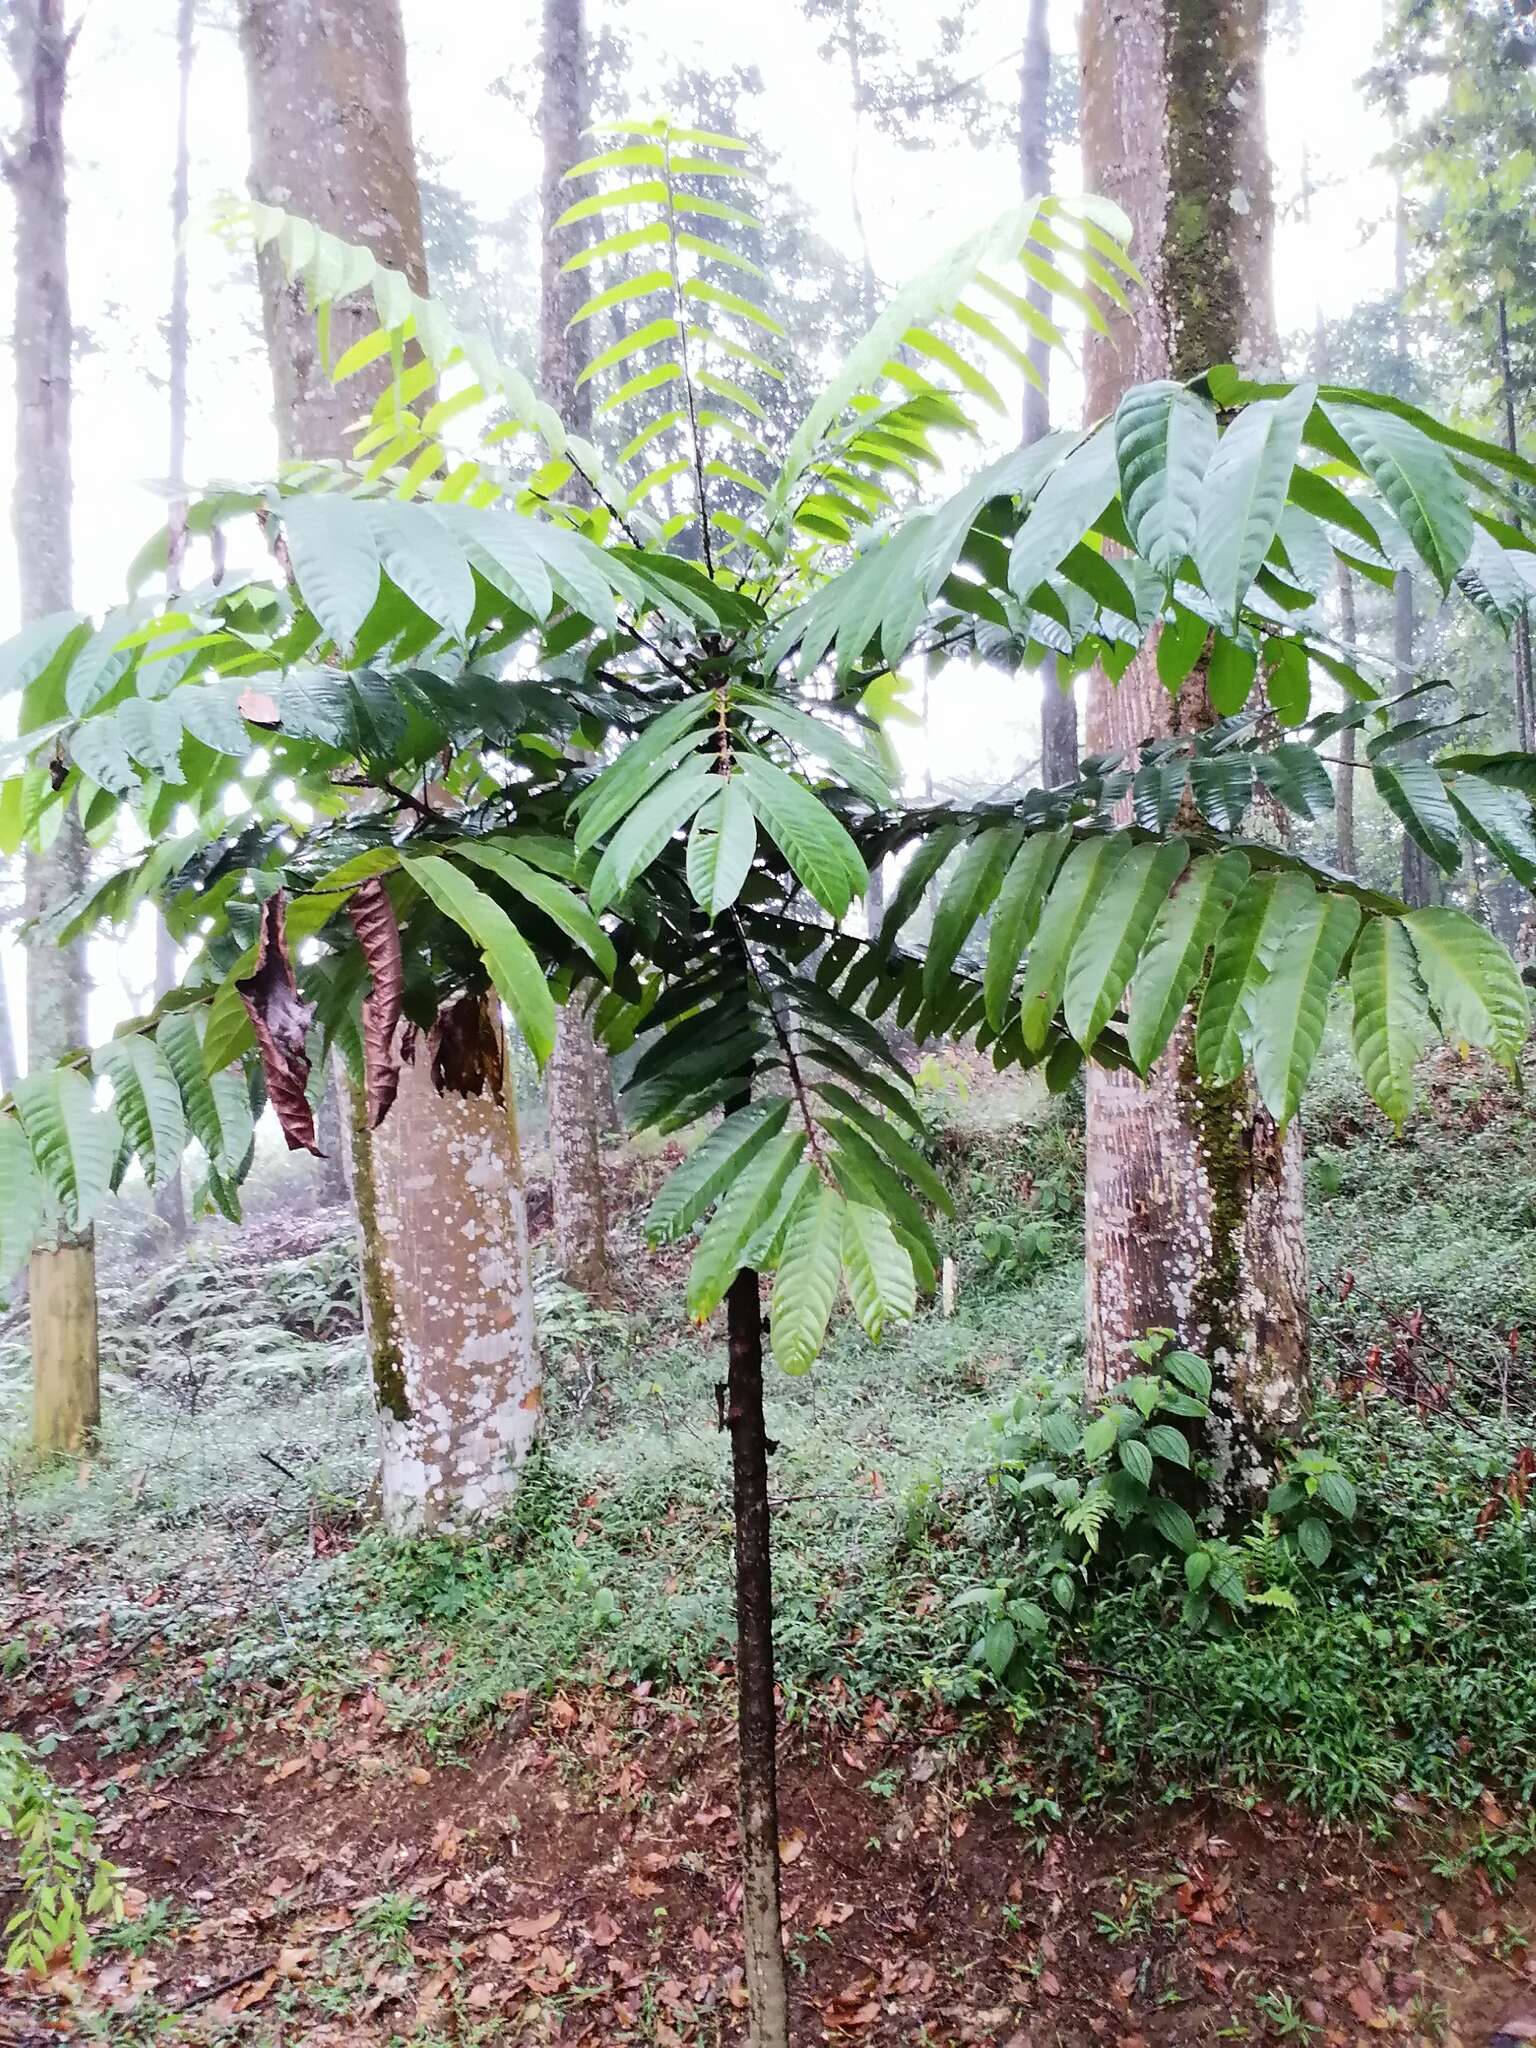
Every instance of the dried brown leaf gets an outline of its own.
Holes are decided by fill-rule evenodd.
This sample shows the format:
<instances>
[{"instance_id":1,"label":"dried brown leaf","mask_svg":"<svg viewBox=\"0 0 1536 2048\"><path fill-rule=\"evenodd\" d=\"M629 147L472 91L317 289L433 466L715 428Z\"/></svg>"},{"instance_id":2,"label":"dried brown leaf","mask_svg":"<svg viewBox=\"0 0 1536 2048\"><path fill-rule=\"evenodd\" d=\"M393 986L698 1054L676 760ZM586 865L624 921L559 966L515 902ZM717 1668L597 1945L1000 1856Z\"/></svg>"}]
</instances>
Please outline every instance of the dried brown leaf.
<instances>
[{"instance_id":1,"label":"dried brown leaf","mask_svg":"<svg viewBox=\"0 0 1536 2048\"><path fill-rule=\"evenodd\" d=\"M489 1001L482 995L465 994L441 1009L430 1038L432 1081L438 1094L452 1092L464 1095L500 1094L503 1086L503 1055L501 1035Z\"/></svg>"},{"instance_id":2,"label":"dried brown leaf","mask_svg":"<svg viewBox=\"0 0 1536 2048\"><path fill-rule=\"evenodd\" d=\"M361 1018L368 1128L377 1128L394 1102L400 1079L400 1064L394 1041L402 1012L403 971L400 935L393 907L381 877L369 877L347 900L347 910L372 981L363 1003Z\"/></svg>"},{"instance_id":3,"label":"dried brown leaf","mask_svg":"<svg viewBox=\"0 0 1536 2048\"><path fill-rule=\"evenodd\" d=\"M304 1149L323 1157L317 1144L313 1114L305 1092L311 1068L304 1048L315 1007L301 999L295 981L285 937L285 894L280 889L263 903L254 972L235 984L255 1030L270 1101L290 1150Z\"/></svg>"}]
</instances>

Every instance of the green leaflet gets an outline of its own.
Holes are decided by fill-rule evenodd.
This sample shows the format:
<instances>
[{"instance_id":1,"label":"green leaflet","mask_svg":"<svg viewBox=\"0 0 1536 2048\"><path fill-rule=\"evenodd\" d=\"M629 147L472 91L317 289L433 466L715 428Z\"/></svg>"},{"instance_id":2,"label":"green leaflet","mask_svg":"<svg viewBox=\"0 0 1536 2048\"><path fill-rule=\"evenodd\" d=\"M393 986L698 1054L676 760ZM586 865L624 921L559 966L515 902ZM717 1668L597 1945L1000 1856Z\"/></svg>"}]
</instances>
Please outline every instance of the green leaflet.
<instances>
[{"instance_id":1,"label":"green leaflet","mask_svg":"<svg viewBox=\"0 0 1536 2048\"><path fill-rule=\"evenodd\" d=\"M631 811L648 789L699 744L698 729L714 706L713 694L699 694L671 707L649 722L642 734L628 743L621 755L578 795L569 809L579 819L574 842L577 855L586 853Z\"/></svg>"},{"instance_id":2,"label":"green leaflet","mask_svg":"<svg viewBox=\"0 0 1536 2048\"><path fill-rule=\"evenodd\" d=\"M187 1141L187 1126L176 1078L155 1040L140 1033L110 1041L93 1055L94 1072L112 1082L114 1111L130 1144L139 1157L147 1183L155 1188L175 1176Z\"/></svg>"},{"instance_id":3,"label":"green leaflet","mask_svg":"<svg viewBox=\"0 0 1536 2048\"><path fill-rule=\"evenodd\" d=\"M1211 629L1207 621L1182 604L1175 602L1158 635L1156 653L1156 662L1159 679L1170 694L1175 695L1201 658Z\"/></svg>"},{"instance_id":4,"label":"green leaflet","mask_svg":"<svg viewBox=\"0 0 1536 2048\"><path fill-rule=\"evenodd\" d=\"M1445 594L1471 550L1474 529L1464 487L1451 458L1411 421L1377 408L1329 401L1322 409L1378 489Z\"/></svg>"},{"instance_id":5,"label":"green leaflet","mask_svg":"<svg viewBox=\"0 0 1536 2048\"><path fill-rule=\"evenodd\" d=\"M395 586L430 619L460 640L464 638L475 603L474 579L464 555L430 506L367 499L360 504L383 572Z\"/></svg>"},{"instance_id":6,"label":"green leaflet","mask_svg":"<svg viewBox=\"0 0 1536 2048\"><path fill-rule=\"evenodd\" d=\"M1168 1043L1184 1011L1188 997L1204 970L1206 955L1243 890L1250 872L1246 856L1234 850L1215 856L1199 856L1158 913L1135 976L1128 1021L1128 1039L1132 1063L1143 1075Z\"/></svg>"},{"instance_id":7,"label":"green leaflet","mask_svg":"<svg viewBox=\"0 0 1536 2048\"><path fill-rule=\"evenodd\" d=\"M1243 602L1277 535L1304 428L1316 398L1316 386L1304 383L1282 400L1261 400L1242 411L1223 436L1206 472L1197 522L1195 557L1203 585L1231 630L1235 630Z\"/></svg>"},{"instance_id":8,"label":"green leaflet","mask_svg":"<svg viewBox=\"0 0 1536 2048\"><path fill-rule=\"evenodd\" d=\"M0 1116L0 1275L9 1276L26 1262L44 1217L44 1189L22 1126L15 1115Z\"/></svg>"},{"instance_id":9,"label":"green leaflet","mask_svg":"<svg viewBox=\"0 0 1536 2048\"><path fill-rule=\"evenodd\" d=\"M1374 769L1377 791L1412 838L1442 870L1455 871L1461 862L1457 812L1435 767L1428 762L1406 761L1390 767L1378 761Z\"/></svg>"},{"instance_id":10,"label":"green leaflet","mask_svg":"<svg viewBox=\"0 0 1536 2048\"><path fill-rule=\"evenodd\" d=\"M1400 1133L1415 1100L1414 1069L1429 1044L1433 1028L1428 995L1419 974L1413 941L1396 918L1376 917L1368 921L1356 945L1349 972L1352 1003L1351 1041L1355 1060L1369 1093Z\"/></svg>"},{"instance_id":11,"label":"green leaflet","mask_svg":"<svg viewBox=\"0 0 1536 2048\"><path fill-rule=\"evenodd\" d=\"M1115 416L1114 430L1122 506L1133 541L1152 569L1171 582L1194 545L1201 486L1218 443L1217 419L1211 408L1182 385L1161 381L1131 388L1121 400Z\"/></svg>"},{"instance_id":12,"label":"green leaflet","mask_svg":"<svg viewBox=\"0 0 1536 2048\"><path fill-rule=\"evenodd\" d=\"M1113 424L1107 422L1051 472L1038 494L1016 536L1009 561L1008 582L1013 595L1026 603L1035 589L1059 567L1065 557L1097 523L1115 496L1118 480Z\"/></svg>"},{"instance_id":13,"label":"green leaflet","mask_svg":"<svg viewBox=\"0 0 1536 2048\"><path fill-rule=\"evenodd\" d=\"M341 648L350 648L372 610L378 594L381 564L360 501L332 493L298 494L282 500L283 533L299 593L327 635Z\"/></svg>"},{"instance_id":14,"label":"green leaflet","mask_svg":"<svg viewBox=\"0 0 1536 2048\"><path fill-rule=\"evenodd\" d=\"M16 1081L12 1099L40 1176L71 1230L87 1228L109 1194L122 1135L116 1116L95 1106L91 1083L75 1069L54 1067Z\"/></svg>"},{"instance_id":15,"label":"green leaflet","mask_svg":"<svg viewBox=\"0 0 1536 2048\"><path fill-rule=\"evenodd\" d=\"M1517 967L1500 943L1465 913L1442 906L1408 912L1401 920L1412 941L1430 1001L1447 1038L1456 1044L1482 1046L1512 1073L1529 1030L1529 1002Z\"/></svg>"},{"instance_id":16,"label":"green leaflet","mask_svg":"<svg viewBox=\"0 0 1536 2048\"><path fill-rule=\"evenodd\" d=\"M933 1204L947 1214L953 1214L953 1202L941 1179L913 1145L886 1121L838 1084L823 1080L816 1083L817 1093L883 1151L894 1166L922 1191Z\"/></svg>"},{"instance_id":17,"label":"green leaflet","mask_svg":"<svg viewBox=\"0 0 1536 2048\"><path fill-rule=\"evenodd\" d=\"M1234 1081L1243 1068L1243 1033L1248 1020L1246 1006L1266 975L1271 954L1293 921L1305 912L1315 893L1311 883L1299 875L1265 872L1251 880L1221 928L1196 1023L1195 1043L1197 1067L1203 1080L1221 1082Z\"/></svg>"},{"instance_id":18,"label":"green leaflet","mask_svg":"<svg viewBox=\"0 0 1536 2048\"><path fill-rule=\"evenodd\" d=\"M856 1128L835 1117L823 1118L823 1129L837 1146L831 1157L831 1169L848 1200L864 1202L885 1213L900 1238L919 1247L924 1265L931 1270L941 1258L933 1233L920 1205L889 1163Z\"/></svg>"},{"instance_id":19,"label":"green leaflet","mask_svg":"<svg viewBox=\"0 0 1536 2048\"><path fill-rule=\"evenodd\" d=\"M442 912L473 939L499 996L507 1006L541 1069L553 1050L557 1010L540 961L500 905L448 861L434 854L404 857L402 864Z\"/></svg>"},{"instance_id":20,"label":"green leaflet","mask_svg":"<svg viewBox=\"0 0 1536 2048\"><path fill-rule=\"evenodd\" d=\"M1047 900L1034 941L1029 950L1019 999L1022 1039L1027 1050L1037 1052L1043 1049L1058 1005L1073 949L1096 911L1106 888L1131 852L1133 843L1127 834L1096 836L1077 845L1067 858Z\"/></svg>"},{"instance_id":21,"label":"green leaflet","mask_svg":"<svg viewBox=\"0 0 1536 2048\"><path fill-rule=\"evenodd\" d=\"M845 1203L837 1190L816 1179L803 1191L791 1216L776 1270L770 1307L770 1328L773 1357L783 1371L797 1375L807 1371L820 1353L840 1282Z\"/></svg>"},{"instance_id":22,"label":"green leaflet","mask_svg":"<svg viewBox=\"0 0 1536 2048\"><path fill-rule=\"evenodd\" d=\"M1117 1008L1155 919L1189 859L1187 842L1176 838L1160 845L1135 845L1120 863L1072 947L1062 996L1066 1028L1085 1051L1090 1049Z\"/></svg>"},{"instance_id":23,"label":"green leaflet","mask_svg":"<svg viewBox=\"0 0 1536 2048\"><path fill-rule=\"evenodd\" d=\"M850 1298L860 1322L872 1342L879 1342L886 1329L896 1322L910 1320L916 1313L916 1280L911 1257L897 1237L889 1219L882 1212L856 1200L846 1205L842 1244L842 1264Z\"/></svg>"},{"instance_id":24,"label":"green leaflet","mask_svg":"<svg viewBox=\"0 0 1536 2048\"><path fill-rule=\"evenodd\" d=\"M739 758L739 769L750 806L801 882L835 921L844 917L854 897L864 895L869 879L855 843L837 817L804 785L760 757L745 754Z\"/></svg>"},{"instance_id":25,"label":"green leaflet","mask_svg":"<svg viewBox=\"0 0 1536 2048\"><path fill-rule=\"evenodd\" d=\"M1256 650L1219 631L1212 647L1206 673L1206 686L1212 707L1222 717L1232 717L1243 708L1252 692L1257 663Z\"/></svg>"},{"instance_id":26,"label":"green leaflet","mask_svg":"<svg viewBox=\"0 0 1536 2048\"><path fill-rule=\"evenodd\" d=\"M1293 743L1278 745L1271 752L1256 757L1255 765L1259 779L1287 809L1309 821L1316 821L1333 807L1334 791L1327 770L1311 747Z\"/></svg>"},{"instance_id":27,"label":"green leaflet","mask_svg":"<svg viewBox=\"0 0 1536 2048\"><path fill-rule=\"evenodd\" d=\"M1446 785L1451 802L1471 835L1491 850L1527 888L1536 889L1536 836L1532 829L1531 804L1516 791L1473 776L1460 775Z\"/></svg>"},{"instance_id":28,"label":"green leaflet","mask_svg":"<svg viewBox=\"0 0 1536 2048\"><path fill-rule=\"evenodd\" d=\"M906 863L886 907L875 947L882 958L889 958L897 935L919 906L930 881L965 836L964 825L945 825L923 839Z\"/></svg>"},{"instance_id":29,"label":"green leaflet","mask_svg":"<svg viewBox=\"0 0 1536 2048\"><path fill-rule=\"evenodd\" d=\"M189 1126L214 1167L228 1180L238 1179L252 1143L253 1129L249 1098L241 1075L221 1070L210 1077L206 1071L203 1020L189 1010L165 1016L155 1031L156 1042L174 1073Z\"/></svg>"},{"instance_id":30,"label":"green leaflet","mask_svg":"<svg viewBox=\"0 0 1536 2048\"><path fill-rule=\"evenodd\" d=\"M973 925L991 908L1023 836L1023 827L1011 825L984 828L968 842L940 900L930 934L924 968L923 986L930 999L946 979Z\"/></svg>"},{"instance_id":31,"label":"green leaflet","mask_svg":"<svg viewBox=\"0 0 1536 2048\"><path fill-rule=\"evenodd\" d=\"M1292 922L1264 980L1256 990L1249 1005L1252 1062L1260 1095L1278 1125L1284 1127L1295 1115L1321 1043L1330 996L1342 964L1361 922L1360 906L1352 897L1314 892L1311 905Z\"/></svg>"},{"instance_id":32,"label":"green leaflet","mask_svg":"<svg viewBox=\"0 0 1536 2048\"><path fill-rule=\"evenodd\" d=\"M741 1266L742 1254L775 1212L784 1185L798 1163L806 1141L803 1131L776 1136L730 1184L699 1240L690 1271L687 1292L687 1309L693 1320L703 1323L720 1303Z\"/></svg>"},{"instance_id":33,"label":"green leaflet","mask_svg":"<svg viewBox=\"0 0 1536 2048\"><path fill-rule=\"evenodd\" d=\"M1042 904L1071 842L1070 831L1065 828L1031 834L1015 857L997 895L992 915L984 980L986 1014L994 1030L1001 1030L1007 1013L1015 975L1026 947L1034 936Z\"/></svg>"},{"instance_id":34,"label":"green leaflet","mask_svg":"<svg viewBox=\"0 0 1536 2048\"><path fill-rule=\"evenodd\" d=\"M695 814L686 852L686 874L693 897L712 922L735 902L750 870L757 844L755 816L735 776Z\"/></svg>"},{"instance_id":35,"label":"green leaflet","mask_svg":"<svg viewBox=\"0 0 1536 2048\"><path fill-rule=\"evenodd\" d=\"M752 716L816 758L821 759L852 789L879 808L888 807L894 796L884 771L856 744L830 723L755 690L739 689L732 694L749 707Z\"/></svg>"},{"instance_id":36,"label":"green leaflet","mask_svg":"<svg viewBox=\"0 0 1536 2048\"><path fill-rule=\"evenodd\" d=\"M606 848L587 892L593 912L599 915L651 866L675 833L719 786L709 757L695 754L681 767L672 771L631 810Z\"/></svg>"},{"instance_id":37,"label":"green leaflet","mask_svg":"<svg viewBox=\"0 0 1536 2048\"><path fill-rule=\"evenodd\" d=\"M586 951L605 976L611 978L618 968L613 943L581 897L555 879L535 869L504 848L485 841L465 840L446 844L443 850L492 872L538 909Z\"/></svg>"},{"instance_id":38,"label":"green leaflet","mask_svg":"<svg viewBox=\"0 0 1536 2048\"><path fill-rule=\"evenodd\" d=\"M1190 763L1189 780L1192 797L1198 809L1219 831L1231 833L1239 830L1252 795L1253 769L1250 759L1234 755L1199 756Z\"/></svg>"}]
</instances>

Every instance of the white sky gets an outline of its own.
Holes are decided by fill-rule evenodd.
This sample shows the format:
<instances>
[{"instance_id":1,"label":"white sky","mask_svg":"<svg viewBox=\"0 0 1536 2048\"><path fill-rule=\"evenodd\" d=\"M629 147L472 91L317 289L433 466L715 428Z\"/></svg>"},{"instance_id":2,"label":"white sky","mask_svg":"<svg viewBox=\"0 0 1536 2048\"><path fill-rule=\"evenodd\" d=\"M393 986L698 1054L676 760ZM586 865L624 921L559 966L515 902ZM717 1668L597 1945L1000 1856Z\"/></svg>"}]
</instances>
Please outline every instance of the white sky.
<instances>
[{"instance_id":1,"label":"white sky","mask_svg":"<svg viewBox=\"0 0 1536 2048\"><path fill-rule=\"evenodd\" d=\"M85 0L66 127L71 152L69 257L81 350L76 385L76 600L95 608L118 597L127 561L161 516L148 483L167 471L163 328L170 278L169 204L175 123L174 0ZM1356 90L1380 24L1379 0L1305 0L1302 37L1272 53L1268 77L1270 132L1282 205L1296 199L1305 151L1318 194L1310 228L1283 211L1275 265L1282 331L1310 327L1316 306L1333 315L1387 287L1390 239L1379 230L1391 193L1372 161L1388 138ZM725 8L710 0L588 0L589 22L623 25L638 53L632 104L640 115L658 111L650 71L670 58L717 68L755 63L767 88L753 113L828 239L853 247L845 77L816 54L823 30L805 23L796 0ZM405 0L417 149L488 218L498 218L537 182L539 145L525 118L488 84L537 61L532 0ZM190 477L262 474L274 458L267 368L260 349L253 271L205 231L191 238ZM895 284L1018 196L1012 146L911 151L866 132L861 153L861 203L878 272ZM934 694L933 773L1000 781L1037 747L1032 688L955 671ZM193 222L223 193L243 191L247 160L245 94L229 0L202 0L193 100ZM987 73L1000 99L1014 92L1022 9L1016 0L976 0L956 74ZM922 0L876 0L909 48L926 49L934 9ZM13 551L0 545L0 636L15 628ZM10 497L11 390L0 377L0 480ZM1075 49L1075 5L1052 0L1055 46ZM121 962L130 983L147 981L152 965L136 943ZM123 1011L115 964L98 1022ZM1059 161L1057 188L1080 188L1078 165ZM1057 412L1074 399L1069 374L1057 376ZM9 209L0 198L0 234L9 253ZM909 745L908 769L921 776L921 745Z\"/></svg>"}]
</instances>

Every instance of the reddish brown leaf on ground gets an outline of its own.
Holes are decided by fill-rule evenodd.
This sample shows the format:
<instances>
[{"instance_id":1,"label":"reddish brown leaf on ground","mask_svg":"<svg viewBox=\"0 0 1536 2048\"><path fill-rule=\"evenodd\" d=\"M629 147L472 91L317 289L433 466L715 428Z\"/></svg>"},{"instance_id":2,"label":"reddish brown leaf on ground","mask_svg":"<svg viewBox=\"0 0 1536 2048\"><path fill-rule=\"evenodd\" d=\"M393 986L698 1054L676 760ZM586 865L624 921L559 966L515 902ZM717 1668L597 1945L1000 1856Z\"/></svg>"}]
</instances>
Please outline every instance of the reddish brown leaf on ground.
<instances>
[{"instance_id":1,"label":"reddish brown leaf on ground","mask_svg":"<svg viewBox=\"0 0 1536 2048\"><path fill-rule=\"evenodd\" d=\"M368 1128L377 1128L395 1100L401 1071L395 1041L402 1011L403 971L399 929L389 896L381 877L370 877L347 900L347 909L371 978L371 987L363 1002L361 1015Z\"/></svg>"},{"instance_id":2,"label":"reddish brown leaf on ground","mask_svg":"<svg viewBox=\"0 0 1536 2048\"><path fill-rule=\"evenodd\" d=\"M513 1920L506 1923L505 1932L512 1940L525 1941L536 1939L549 1932L558 1924L562 1916L557 1908L535 1918Z\"/></svg>"},{"instance_id":3,"label":"reddish brown leaf on ground","mask_svg":"<svg viewBox=\"0 0 1536 2048\"><path fill-rule=\"evenodd\" d=\"M300 998L286 944L284 891L278 890L263 903L254 973L235 984L255 1029L270 1101L290 1150L304 1149L322 1157L316 1138L313 1115L305 1092L311 1069L304 1047L315 1007Z\"/></svg>"}]
</instances>

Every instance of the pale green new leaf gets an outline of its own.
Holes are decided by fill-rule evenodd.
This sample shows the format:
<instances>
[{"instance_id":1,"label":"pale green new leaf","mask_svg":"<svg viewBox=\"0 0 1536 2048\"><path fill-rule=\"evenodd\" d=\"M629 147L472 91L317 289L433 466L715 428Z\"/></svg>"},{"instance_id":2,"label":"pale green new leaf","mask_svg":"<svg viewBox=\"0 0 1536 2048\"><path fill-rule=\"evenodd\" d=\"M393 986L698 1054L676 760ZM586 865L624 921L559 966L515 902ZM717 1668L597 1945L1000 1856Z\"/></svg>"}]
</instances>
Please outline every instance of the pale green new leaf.
<instances>
[{"instance_id":1,"label":"pale green new leaf","mask_svg":"<svg viewBox=\"0 0 1536 2048\"><path fill-rule=\"evenodd\" d=\"M1446 1036L1454 1043L1483 1047L1512 1072L1529 1031L1529 1003L1519 970L1504 947L1485 929L1460 910L1437 906L1408 912L1401 921L1410 935L1430 1001Z\"/></svg>"},{"instance_id":2,"label":"pale green new leaf","mask_svg":"<svg viewBox=\"0 0 1536 2048\"><path fill-rule=\"evenodd\" d=\"M844 1229L844 1201L838 1190L817 1178L804 1189L791 1216L775 1274L770 1309L772 1355L783 1370L794 1375L806 1373L821 1351L839 1285Z\"/></svg>"},{"instance_id":3,"label":"pale green new leaf","mask_svg":"<svg viewBox=\"0 0 1536 2048\"><path fill-rule=\"evenodd\" d=\"M868 885L868 875L853 839L832 812L804 785L758 756L742 755L738 764L746 795L758 819L785 856L798 879L836 921L844 917L854 896L862 896Z\"/></svg>"},{"instance_id":4,"label":"pale green new leaf","mask_svg":"<svg viewBox=\"0 0 1536 2048\"><path fill-rule=\"evenodd\" d=\"M1259 1093L1277 1124L1283 1127L1295 1116L1321 1043L1331 992L1360 924L1361 908L1353 897L1313 892L1312 904L1292 922L1262 984L1257 989L1249 1007L1252 1060Z\"/></svg>"},{"instance_id":5,"label":"pale green new leaf","mask_svg":"<svg viewBox=\"0 0 1536 2048\"><path fill-rule=\"evenodd\" d=\"M693 897L712 922L735 902L750 870L757 845L755 816L737 779L733 776L695 815L686 851L686 874Z\"/></svg>"},{"instance_id":6,"label":"pale green new leaf","mask_svg":"<svg viewBox=\"0 0 1536 2048\"><path fill-rule=\"evenodd\" d=\"M557 1008L538 957L498 903L451 863L435 854L406 857L402 864L442 911L474 940L493 984L509 1010L541 1069L554 1047Z\"/></svg>"},{"instance_id":7,"label":"pale green new leaf","mask_svg":"<svg viewBox=\"0 0 1536 2048\"><path fill-rule=\"evenodd\" d=\"M587 894L594 912L600 914L619 897L652 865L674 834L719 787L710 758L695 753L682 766L673 770L631 810L605 850Z\"/></svg>"},{"instance_id":8,"label":"pale green new leaf","mask_svg":"<svg viewBox=\"0 0 1536 2048\"><path fill-rule=\"evenodd\" d=\"M1189 859L1188 843L1177 838L1161 843L1136 845L1124 858L1073 946L1064 982L1063 1013L1068 1032L1087 1051L1113 1015L1130 980L1155 919Z\"/></svg>"},{"instance_id":9,"label":"pale green new leaf","mask_svg":"<svg viewBox=\"0 0 1536 2048\"><path fill-rule=\"evenodd\" d=\"M888 1217L881 1211L855 1200L846 1205L842 1243L842 1266L853 1308L871 1341L879 1342L887 1327L915 1316L917 1301L916 1279L911 1257L898 1238Z\"/></svg>"},{"instance_id":10,"label":"pale green new leaf","mask_svg":"<svg viewBox=\"0 0 1536 2048\"><path fill-rule=\"evenodd\" d=\"M1128 1039L1132 1062L1143 1075L1168 1043L1184 1011L1188 997L1203 972L1209 950L1246 885L1250 871L1246 855L1234 850L1195 859L1179 886L1160 909L1136 972L1128 1020Z\"/></svg>"},{"instance_id":11,"label":"pale green new leaf","mask_svg":"<svg viewBox=\"0 0 1536 2048\"><path fill-rule=\"evenodd\" d=\"M1033 833L1016 855L994 903L990 927L984 983L985 1011L994 1030L1002 1029L1019 963L1035 932L1043 902L1071 842L1069 830Z\"/></svg>"},{"instance_id":12,"label":"pale green new leaf","mask_svg":"<svg viewBox=\"0 0 1536 2048\"><path fill-rule=\"evenodd\" d=\"M187 1125L177 1081L164 1054L153 1039L138 1033L110 1041L94 1054L94 1071L112 1083L114 1111L139 1160L150 1187L161 1186L177 1172L187 1140Z\"/></svg>"},{"instance_id":13,"label":"pale green new leaf","mask_svg":"<svg viewBox=\"0 0 1536 2048\"><path fill-rule=\"evenodd\" d=\"M1413 942L1399 920L1380 916L1368 921L1358 940L1351 963L1352 1049L1368 1092L1400 1132L1415 1100L1414 1069L1430 1043L1433 1027L1428 996L1418 970Z\"/></svg>"}]
</instances>

